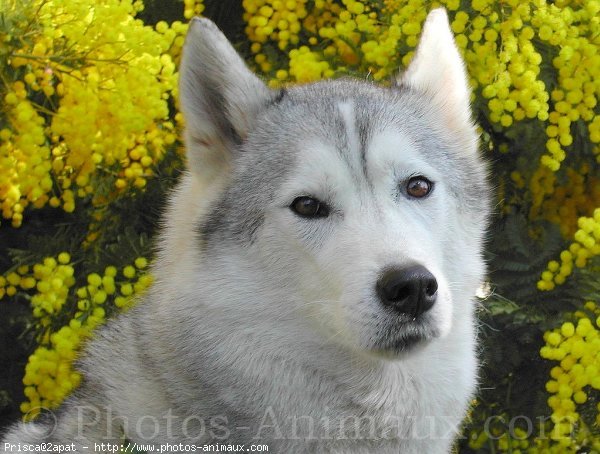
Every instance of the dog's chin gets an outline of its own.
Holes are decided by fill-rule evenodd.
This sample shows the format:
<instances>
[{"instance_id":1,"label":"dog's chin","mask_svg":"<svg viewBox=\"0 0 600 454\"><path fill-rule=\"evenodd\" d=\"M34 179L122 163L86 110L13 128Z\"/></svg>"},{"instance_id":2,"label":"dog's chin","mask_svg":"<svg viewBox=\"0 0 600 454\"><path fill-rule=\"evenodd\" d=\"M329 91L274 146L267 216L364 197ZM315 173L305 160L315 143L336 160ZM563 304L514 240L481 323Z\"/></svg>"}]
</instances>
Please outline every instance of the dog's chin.
<instances>
[{"instance_id":1,"label":"dog's chin","mask_svg":"<svg viewBox=\"0 0 600 454\"><path fill-rule=\"evenodd\" d=\"M390 327L373 339L369 346L367 347L370 353L375 356L390 359L395 359L416 353L423 349L433 340L440 337L440 331L429 325L416 322L410 322L403 326Z\"/></svg>"},{"instance_id":2,"label":"dog's chin","mask_svg":"<svg viewBox=\"0 0 600 454\"><path fill-rule=\"evenodd\" d=\"M407 336L391 341L386 339L384 342L376 343L373 347L369 349L369 353L375 356L391 360L403 357L419 351L423 349L428 344L430 340L423 336L414 336Z\"/></svg>"}]
</instances>

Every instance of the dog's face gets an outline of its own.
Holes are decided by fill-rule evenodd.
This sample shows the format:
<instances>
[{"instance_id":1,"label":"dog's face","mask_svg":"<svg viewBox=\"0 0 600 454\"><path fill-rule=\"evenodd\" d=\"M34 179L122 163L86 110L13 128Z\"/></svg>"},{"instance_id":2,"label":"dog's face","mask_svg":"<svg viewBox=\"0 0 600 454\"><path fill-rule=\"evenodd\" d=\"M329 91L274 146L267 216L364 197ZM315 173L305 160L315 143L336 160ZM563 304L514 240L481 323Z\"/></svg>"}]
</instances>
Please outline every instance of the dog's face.
<instances>
[{"instance_id":1,"label":"dog's face","mask_svg":"<svg viewBox=\"0 0 600 454\"><path fill-rule=\"evenodd\" d=\"M462 317L471 317L470 300L482 277L480 249L487 213L487 187L484 168L477 154L477 140L468 114L468 94L462 64L455 49L443 10L430 14L414 63L393 88L384 88L357 81L332 81L271 91L252 75L214 25L204 20L192 23L182 62L182 103L188 125L186 138L191 169L197 178L220 179L227 182L198 222L198 243L217 278L229 282L221 297L236 301L237 310L250 316L261 304L252 294L277 302L273 310L295 315L317 333L321 342L333 342L376 354L396 354L448 335Z\"/></svg>"}]
</instances>

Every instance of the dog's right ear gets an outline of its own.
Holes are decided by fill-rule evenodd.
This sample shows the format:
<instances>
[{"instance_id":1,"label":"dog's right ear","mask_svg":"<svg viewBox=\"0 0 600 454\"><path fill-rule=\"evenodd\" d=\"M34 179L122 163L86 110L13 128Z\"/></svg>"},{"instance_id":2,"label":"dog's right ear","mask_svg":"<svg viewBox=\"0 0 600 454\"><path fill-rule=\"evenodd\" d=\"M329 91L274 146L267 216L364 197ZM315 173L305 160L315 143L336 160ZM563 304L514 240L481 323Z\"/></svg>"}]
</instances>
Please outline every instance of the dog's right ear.
<instances>
[{"instance_id":1,"label":"dog's right ear","mask_svg":"<svg viewBox=\"0 0 600 454\"><path fill-rule=\"evenodd\" d=\"M189 166L193 173L210 174L220 173L228 168L232 152L247 135L258 113L274 95L258 77L251 72L224 35L212 21L202 18L194 18L190 24L182 55L179 79L180 103L186 122L185 138Z\"/></svg>"}]
</instances>

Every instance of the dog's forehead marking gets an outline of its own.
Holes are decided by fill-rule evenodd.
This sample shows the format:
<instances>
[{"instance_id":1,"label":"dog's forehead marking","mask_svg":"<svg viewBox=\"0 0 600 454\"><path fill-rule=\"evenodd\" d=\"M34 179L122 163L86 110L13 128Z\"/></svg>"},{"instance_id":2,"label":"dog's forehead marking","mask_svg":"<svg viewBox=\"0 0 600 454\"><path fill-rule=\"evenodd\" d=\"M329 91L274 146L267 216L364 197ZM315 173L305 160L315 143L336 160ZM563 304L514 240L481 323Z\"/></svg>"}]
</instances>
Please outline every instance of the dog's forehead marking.
<instances>
[{"instance_id":1,"label":"dog's forehead marking","mask_svg":"<svg viewBox=\"0 0 600 454\"><path fill-rule=\"evenodd\" d=\"M366 157L366 151L368 146L370 126L369 122L370 120L359 100L355 98L346 98L337 102L336 106L342 121L344 129L343 136L343 144L340 152L354 176L354 180L359 187L365 185L372 189L372 183L368 177Z\"/></svg>"},{"instance_id":2,"label":"dog's forehead marking","mask_svg":"<svg viewBox=\"0 0 600 454\"><path fill-rule=\"evenodd\" d=\"M336 106L341 118L343 127L342 136L342 140L339 151L346 161L353 174L358 170L357 163L355 158L359 151L359 141L356 129L355 107L353 99L346 99L348 100L338 101Z\"/></svg>"},{"instance_id":3,"label":"dog's forehead marking","mask_svg":"<svg viewBox=\"0 0 600 454\"><path fill-rule=\"evenodd\" d=\"M359 140L356 128L355 108L353 100L346 100L338 102L337 107L341 115L345 129L346 135L346 144L348 154L353 154L359 151Z\"/></svg>"}]
</instances>

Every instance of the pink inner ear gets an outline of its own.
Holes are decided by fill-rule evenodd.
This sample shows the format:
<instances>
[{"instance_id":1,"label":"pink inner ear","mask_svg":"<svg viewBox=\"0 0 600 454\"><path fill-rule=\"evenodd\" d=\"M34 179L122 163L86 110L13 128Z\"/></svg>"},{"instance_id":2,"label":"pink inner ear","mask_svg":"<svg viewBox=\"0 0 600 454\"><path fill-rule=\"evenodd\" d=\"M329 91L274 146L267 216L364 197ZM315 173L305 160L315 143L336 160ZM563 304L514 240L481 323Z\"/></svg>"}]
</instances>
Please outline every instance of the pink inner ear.
<instances>
[{"instance_id":1,"label":"pink inner ear","mask_svg":"<svg viewBox=\"0 0 600 454\"><path fill-rule=\"evenodd\" d=\"M205 139L201 139L197 137L192 137L192 141L196 144L200 145L201 146L208 147L212 145L212 142L209 141Z\"/></svg>"}]
</instances>

